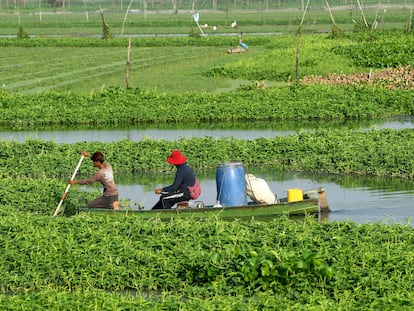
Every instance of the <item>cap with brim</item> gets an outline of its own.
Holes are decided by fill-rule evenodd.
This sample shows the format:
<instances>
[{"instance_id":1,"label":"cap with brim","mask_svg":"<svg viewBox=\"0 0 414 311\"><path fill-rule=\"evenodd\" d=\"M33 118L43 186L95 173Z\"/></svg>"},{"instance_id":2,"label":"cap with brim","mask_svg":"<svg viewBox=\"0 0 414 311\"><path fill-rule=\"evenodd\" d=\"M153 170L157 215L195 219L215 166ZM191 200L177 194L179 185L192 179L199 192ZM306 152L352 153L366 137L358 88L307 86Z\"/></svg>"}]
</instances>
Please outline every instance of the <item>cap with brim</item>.
<instances>
[{"instance_id":1,"label":"cap with brim","mask_svg":"<svg viewBox=\"0 0 414 311\"><path fill-rule=\"evenodd\" d=\"M183 155L182 154L179 150L173 150L170 156L168 157L167 158L167 162L174 165L180 165L186 163L187 158Z\"/></svg>"}]
</instances>

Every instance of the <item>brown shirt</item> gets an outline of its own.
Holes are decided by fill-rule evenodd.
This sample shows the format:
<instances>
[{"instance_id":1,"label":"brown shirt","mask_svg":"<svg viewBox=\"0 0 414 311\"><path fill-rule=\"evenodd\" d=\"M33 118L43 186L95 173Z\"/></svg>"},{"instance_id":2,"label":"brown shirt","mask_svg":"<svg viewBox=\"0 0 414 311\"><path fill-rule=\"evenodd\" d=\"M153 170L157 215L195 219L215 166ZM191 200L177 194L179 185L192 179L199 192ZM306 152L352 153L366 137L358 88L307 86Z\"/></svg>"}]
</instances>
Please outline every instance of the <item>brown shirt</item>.
<instances>
[{"instance_id":1,"label":"brown shirt","mask_svg":"<svg viewBox=\"0 0 414 311\"><path fill-rule=\"evenodd\" d=\"M115 183L113 173L111 166L107 163L105 163L105 167L104 167L100 169L91 177L87 179L83 180L78 180L78 184L83 185L87 184L91 184L95 182L99 182L102 184L103 188L103 196L107 196L118 195L118 191L116 186Z\"/></svg>"}]
</instances>

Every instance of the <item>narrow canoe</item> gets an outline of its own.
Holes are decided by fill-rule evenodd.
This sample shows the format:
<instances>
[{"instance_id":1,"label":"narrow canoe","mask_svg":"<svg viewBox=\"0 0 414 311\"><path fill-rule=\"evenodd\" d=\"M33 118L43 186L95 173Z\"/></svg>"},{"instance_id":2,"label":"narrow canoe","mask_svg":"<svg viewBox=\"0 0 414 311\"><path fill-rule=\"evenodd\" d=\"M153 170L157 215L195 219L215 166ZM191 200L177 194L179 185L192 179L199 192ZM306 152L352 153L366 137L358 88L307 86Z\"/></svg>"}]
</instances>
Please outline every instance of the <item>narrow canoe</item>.
<instances>
[{"instance_id":1,"label":"narrow canoe","mask_svg":"<svg viewBox=\"0 0 414 311\"><path fill-rule=\"evenodd\" d=\"M199 218L210 216L228 219L268 218L284 215L290 215L294 216L310 214L318 214L322 208L325 212L329 208L325 205L321 206L321 194L325 195L320 188L313 191L319 195L310 195L312 191L306 191L303 200L294 202L288 202L286 198L282 198L278 204L258 204L250 202L245 206L217 207L211 206L206 206L201 208L191 207L185 207L162 210L149 210L129 209L111 210L113 209L82 208L81 211L90 213L118 215L126 215L130 214L143 219L148 219L157 218L161 219L182 218L188 217Z\"/></svg>"}]
</instances>

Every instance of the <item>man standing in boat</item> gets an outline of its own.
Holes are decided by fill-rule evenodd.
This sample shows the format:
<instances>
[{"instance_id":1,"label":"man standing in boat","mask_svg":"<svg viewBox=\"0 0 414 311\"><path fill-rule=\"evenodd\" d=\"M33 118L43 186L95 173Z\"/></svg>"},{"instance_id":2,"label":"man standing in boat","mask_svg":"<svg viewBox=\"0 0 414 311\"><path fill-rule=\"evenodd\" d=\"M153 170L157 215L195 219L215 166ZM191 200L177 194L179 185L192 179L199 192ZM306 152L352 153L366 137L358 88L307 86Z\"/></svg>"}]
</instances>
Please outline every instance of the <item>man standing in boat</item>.
<instances>
[{"instance_id":1,"label":"man standing in boat","mask_svg":"<svg viewBox=\"0 0 414 311\"><path fill-rule=\"evenodd\" d=\"M82 151L82 155L86 157L90 157L93 162L93 166L100 169L91 177L87 179L83 180L70 180L69 183L82 185L91 184L95 182L100 182L103 187L103 193L102 197L93 200L88 203L87 208L105 208L117 210L119 209L118 195L118 191L114 179L114 177L111 165L107 163L104 163L104 154L98 151L91 156L88 151Z\"/></svg>"},{"instance_id":2,"label":"man standing in boat","mask_svg":"<svg viewBox=\"0 0 414 311\"><path fill-rule=\"evenodd\" d=\"M161 188L156 189L155 193L161 195L159 201L151 209L169 209L175 204L181 202L190 200L190 192L189 188L195 185L196 178L194 172L186 162L187 158L178 150L173 150L170 156L165 160L169 163L176 166L176 171L175 178L172 185Z\"/></svg>"}]
</instances>

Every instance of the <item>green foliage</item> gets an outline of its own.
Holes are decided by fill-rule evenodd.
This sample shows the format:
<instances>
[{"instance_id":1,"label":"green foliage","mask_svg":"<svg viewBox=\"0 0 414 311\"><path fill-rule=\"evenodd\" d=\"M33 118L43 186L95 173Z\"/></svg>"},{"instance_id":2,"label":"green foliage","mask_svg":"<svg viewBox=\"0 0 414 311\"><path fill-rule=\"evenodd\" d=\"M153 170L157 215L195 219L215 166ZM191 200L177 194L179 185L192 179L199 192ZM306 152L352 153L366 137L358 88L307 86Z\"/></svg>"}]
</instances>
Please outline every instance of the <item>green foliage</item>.
<instances>
[{"instance_id":1,"label":"green foliage","mask_svg":"<svg viewBox=\"0 0 414 311\"><path fill-rule=\"evenodd\" d=\"M354 26L354 32L360 33L359 32L365 33L370 29L370 25L365 21L362 15L355 20L354 21L355 25Z\"/></svg>"},{"instance_id":2,"label":"green foliage","mask_svg":"<svg viewBox=\"0 0 414 311\"><path fill-rule=\"evenodd\" d=\"M48 215L52 215L58 204L63 194L65 187L65 179L69 181L70 175L63 177L59 180L56 179L35 177L35 178L20 176L16 179L7 177L3 177L0 181L0 196L1 194L0 204L15 211L37 214ZM85 192L75 188L70 192L65 200L65 216L77 214L80 207L84 207L88 201L99 196L99 191Z\"/></svg>"},{"instance_id":3,"label":"green foliage","mask_svg":"<svg viewBox=\"0 0 414 311\"><path fill-rule=\"evenodd\" d=\"M110 217L84 215L68 218L55 218L10 212L0 218L1 235L0 244L5 251L0 253L0 300L3 308L14 310L17 305L22 309L33 309L38 305L53 310L62 310L70 304L71 308L108 310L134 308L146 310L163 309L234 310L235 305L238 309L257 310L277 305L291 310L300 305L307 310L320 308L321 303L330 309L360 309L368 305L407 310L412 300L413 255L409 250L414 234L413 228L399 225L357 225L349 223L319 223L312 218L305 218L302 223L282 218L270 222L240 221L230 222L209 218L200 221L188 219L170 222L150 221L139 221L130 215L121 220Z\"/></svg>"},{"instance_id":4,"label":"green foliage","mask_svg":"<svg viewBox=\"0 0 414 311\"><path fill-rule=\"evenodd\" d=\"M29 37L29 36L24 30L22 25L19 25L18 33L17 34L17 38L20 39L28 39Z\"/></svg>"},{"instance_id":5,"label":"green foliage","mask_svg":"<svg viewBox=\"0 0 414 311\"><path fill-rule=\"evenodd\" d=\"M376 36L372 41L366 33L360 36L355 37L356 41L346 46L339 46L332 48L332 52L350 57L357 66L362 66L368 68L384 68L410 65L414 64L412 56L414 53L414 36L411 34L394 32L390 33L385 33L380 36Z\"/></svg>"},{"instance_id":6,"label":"green foliage","mask_svg":"<svg viewBox=\"0 0 414 311\"><path fill-rule=\"evenodd\" d=\"M37 38L28 42L20 42L14 39L6 38L0 38L0 47L60 47L58 48L66 47L70 48L77 47L124 47L128 46L128 38L115 37L108 41L87 37L63 37L43 37ZM232 42L237 42L237 39L233 38L228 38L220 36L213 37L203 37L196 35L197 36L181 37L135 37L131 38L131 45L134 47L157 47L176 46L180 47L197 46L226 46ZM261 45L270 44L272 36L251 36L245 35L250 44Z\"/></svg>"},{"instance_id":7,"label":"green foliage","mask_svg":"<svg viewBox=\"0 0 414 311\"><path fill-rule=\"evenodd\" d=\"M398 115L413 115L413 90L399 90L393 91L361 85L340 86L320 85L293 85L247 91L243 90L230 93L210 94L199 93L167 94L136 89L110 89L96 94L48 93L33 95L11 95L6 92L0 92L0 102L2 106L2 119L0 123L3 127L18 129L42 125L108 124L117 125L153 123L165 124L169 123L251 121L334 120L363 120Z\"/></svg>"},{"instance_id":8,"label":"green foliage","mask_svg":"<svg viewBox=\"0 0 414 311\"><path fill-rule=\"evenodd\" d=\"M104 40L110 39L112 38L112 34L111 34L109 29L109 25L106 20L104 16L104 14L102 10L100 10L100 12L102 23L102 39L106 39Z\"/></svg>"},{"instance_id":9,"label":"green foliage","mask_svg":"<svg viewBox=\"0 0 414 311\"><path fill-rule=\"evenodd\" d=\"M385 68L409 65L413 65L414 43L413 35L400 32L383 32L376 34L374 39L366 32L351 34L342 34L335 26L330 37L336 40L316 39L314 36L302 36L301 41L300 76L323 75L334 72L348 73L356 70L347 62L352 61L354 66L362 68ZM273 39L269 46L270 50L262 55L240 60L236 62L221 65L209 70L206 75L214 77L222 77L236 79L290 81L295 74L294 69L294 63L296 48L293 37Z\"/></svg>"},{"instance_id":10,"label":"green foliage","mask_svg":"<svg viewBox=\"0 0 414 311\"><path fill-rule=\"evenodd\" d=\"M284 85L291 82L295 76L295 66L296 42L295 37L286 35L253 36L243 35L243 39L250 47L249 52L236 55L227 55L227 49L238 44L238 36L140 37L131 38L131 54L129 76L129 86L158 92L183 93L190 91L209 93L226 92L244 87L252 81L263 81L270 87ZM117 37L110 40L102 40L98 38L72 37L42 38L28 40L0 39L0 46L6 47L2 50L4 56L0 62L0 67L5 71L4 90L22 94L38 94L52 90L62 93L68 91L79 93L99 92L112 87L124 87L125 77L125 59L129 39ZM412 34L386 31L375 33L371 36L367 33L343 33L335 39L325 34L301 36L300 78L307 76L325 76L332 73L348 74L366 72L373 68L382 68L413 64L412 57L414 44ZM10 61L18 57L20 66L10 66ZM47 61L59 54L59 62ZM30 66L32 59L37 59L37 66Z\"/></svg>"},{"instance_id":11,"label":"green foliage","mask_svg":"<svg viewBox=\"0 0 414 311\"><path fill-rule=\"evenodd\" d=\"M295 284L295 286L301 287L305 290L312 287L312 283L316 281L321 285L329 282L334 275L333 269L330 265L325 263L321 256L310 250L305 249L299 254L295 254L293 251L283 255L275 251L265 254L258 253L252 250L245 254L240 254L239 262L241 278L252 290L261 290L276 289L281 285ZM239 284L233 284L236 286Z\"/></svg>"},{"instance_id":12,"label":"green foliage","mask_svg":"<svg viewBox=\"0 0 414 311\"><path fill-rule=\"evenodd\" d=\"M332 27L331 33L331 37L332 39L337 38L338 38L342 35L341 30L338 25L334 24Z\"/></svg>"},{"instance_id":13,"label":"green foliage","mask_svg":"<svg viewBox=\"0 0 414 311\"><path fill-rule=\"evenodd\" d=\"M406 33L412 33L413 29L413 16L412 11L411 11L409 16L408 16L406 25L405 30Z\"/></svg>"}]
</instances>

